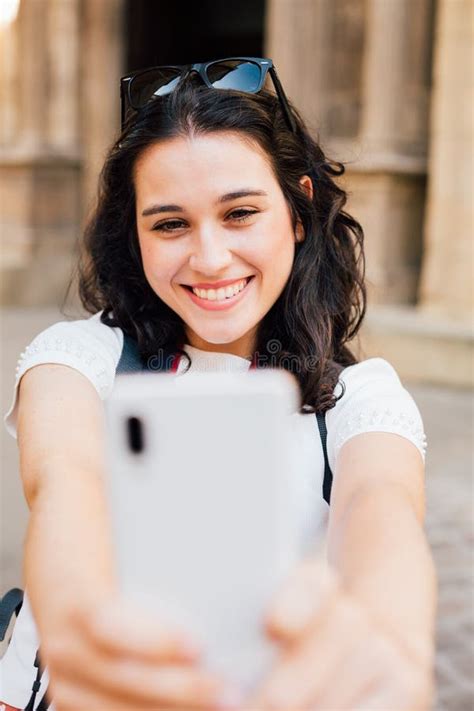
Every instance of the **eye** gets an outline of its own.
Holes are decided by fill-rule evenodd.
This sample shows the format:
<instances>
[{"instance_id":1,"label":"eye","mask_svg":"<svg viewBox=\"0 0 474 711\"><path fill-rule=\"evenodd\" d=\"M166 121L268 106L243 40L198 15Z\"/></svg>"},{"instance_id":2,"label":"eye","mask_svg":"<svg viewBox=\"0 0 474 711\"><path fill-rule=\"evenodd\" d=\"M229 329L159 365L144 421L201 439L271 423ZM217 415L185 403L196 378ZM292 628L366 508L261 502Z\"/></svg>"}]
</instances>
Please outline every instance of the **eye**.
<instances>
[{"instance_id":1,"label":"eye","mask_svg":"<svg viewBox=\"0 0 474 711\"><path fill-rule=\"evenodd\" d=\"M184 227L186 227L186 223L184 221L176 219L168 220L157 224L152 227L152 231L156 231L169 232L175 231Z\"/></svg>"},{"instance_id":2,"label":"eye","mask_svg":"<svg viewBox=\"0 0 474 711\"><path fill-rule=\"evenodd\" d=\"M152 231L159 231L169 233L183 229L187 227L187 223L185 221L177 219L170 219L156 224L152 227ZM237 208L227 215L226 219L239 222L243 222L251 218L255 214L259 212L258 210L250 210L243 208Z\"/></svg>"},{"instance_id":3,"label":"eye","mask_svg":"<svg viewBox=\"0 0 474 711\"><path fill-rule=\"evenodd\" d=\"M259 210L248 210L244 208L237 208L230 213L227 217L234 220L239 222L243 222L249 219L253 215L257 214Z\"/></svg>"}]
</instances>

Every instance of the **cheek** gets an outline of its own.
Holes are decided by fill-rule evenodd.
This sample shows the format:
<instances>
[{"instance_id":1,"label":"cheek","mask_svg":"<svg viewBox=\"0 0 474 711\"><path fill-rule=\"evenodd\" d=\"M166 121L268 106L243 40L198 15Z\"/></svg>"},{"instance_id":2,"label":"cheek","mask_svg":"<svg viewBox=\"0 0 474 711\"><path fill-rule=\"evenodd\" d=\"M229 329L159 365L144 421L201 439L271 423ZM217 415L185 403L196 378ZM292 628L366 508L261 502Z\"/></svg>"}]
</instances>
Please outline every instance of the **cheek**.
<instances>
[{"instance_id":1,"label":"cheek","mask_svg":"<svg viewBox=\"0 0 474 711\"><path fill-rule=\"evenodd\" d=\"M259 244L259 248L255 255L256 263L261 267L264 272L269 273L277 277L284 278L288 275L291 268L294 256L294 238L291 224L286 216L281 221L273 220L266 234L266 239Z\"/></svg>"},{"instance_id":2,"label":"cheek","mask_svg":"<svg viewBox=\"0 0 474 711\"><path fill-rule=\"evenodd\" d=\"M138 230L138 243L141 256L144 268L146 264L150 263L151 259L152 251L152 243L146 239L140 234L140 230Z\"/></svg>"},{"instance_id":3,"label":"cheek","mask_svg":"<svg viewBox=\"0 0 474 711\"><path fill-rule=\"evenodd\" d=\"M139 238L139 243L144 271L148 281L153 287L164 287L169 281L169 279L173 272L173 268L174 262L170 254L166 253L160 248L160 244L156 241L148 240Z\"/></svg>"}]
</instances>

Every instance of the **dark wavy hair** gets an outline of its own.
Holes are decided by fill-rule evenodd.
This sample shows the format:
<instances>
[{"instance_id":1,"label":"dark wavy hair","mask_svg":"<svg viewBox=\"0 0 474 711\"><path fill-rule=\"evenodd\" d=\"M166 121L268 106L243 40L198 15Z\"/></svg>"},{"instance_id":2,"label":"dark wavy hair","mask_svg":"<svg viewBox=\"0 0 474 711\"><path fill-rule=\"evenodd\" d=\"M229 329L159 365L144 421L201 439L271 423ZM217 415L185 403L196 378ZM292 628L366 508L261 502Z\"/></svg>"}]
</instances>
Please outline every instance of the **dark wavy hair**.
<instances>
[{"instance_id":1,"label":"dark wavy hair","mask_svg":"<svg viewBox=\"0 0 474 711\"><path fill-rule=\"evenodd\" d=\"M265 89L257 94L210 89L187 76L174 92L152 101L129 122L107 156L100 178L97 207L86 228L79 268L79 294L83 305L91 314L100 311L103 324L119 327L137 342L141 356L146 361L159 350L176 352L185 341L185 325L180 317L157 296L148 283L143 270L136 228L133 170L138 157L152 144L176 137L226 131L236 132L256 142L267 156L290 209L294 228L300 219L306 238L295 244L295 255L291 273L282 293L258 326L256 352L260 364L268 363L294 373L300 383L302 412L323 412L335 405L337 397L334 391L342 368L357 362L347 345L359 329L366 310L365 267L362 228L356 220L344 211L347 194L334 180L344 172L343 164L329 160L309 132L297 111L292 107L297 129L294 134L288 127L277 98ZM311 176L314 189L313 200L309 199L299 182L303 175Z\"/></svg>"}]
</instances>

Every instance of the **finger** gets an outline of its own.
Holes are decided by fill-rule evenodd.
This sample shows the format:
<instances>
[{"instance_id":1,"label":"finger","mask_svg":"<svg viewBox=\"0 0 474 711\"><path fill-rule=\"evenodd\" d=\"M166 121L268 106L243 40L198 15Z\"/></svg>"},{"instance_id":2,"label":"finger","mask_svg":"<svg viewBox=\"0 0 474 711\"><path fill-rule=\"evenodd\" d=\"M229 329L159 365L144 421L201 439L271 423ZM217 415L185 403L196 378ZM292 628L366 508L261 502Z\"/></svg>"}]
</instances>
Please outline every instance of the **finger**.
<instances>
[{"instance_id":1,"label":"finger","mask_svg":"<svg viewBox=\"0 0 474 711\"><path fill-rule=\"evenodd\" d=\"M169 683L171 690L175 679L178 696L183 694L187 701L188 688L191 700L207 700L220 692L220 686L214 678L199 671L195 665L171 663L164 658L171 655L163 654L162 659L157 661L157 655L145 661L136 656L121 656L104 654L103 650L87 644L85 639L78 637L75 647L64 648L59 644L49 648L46 661L50 668L52 679L59 678L77 686L88 687L119 698L131 696L144 702L151 700L156 704L157 688L166 688Z\"/></svg>"},{"instance_id":2,"label":"finger","mask_svg":"<svg viewBox=\"0 0 474 711\"><path fill-rule=\"evenodd\" d=\"M294 575L287 582L280 591L271 607L266 620L266 627L269 634L275 639L281 641L289 641L301 635L304 630L316 616L325 614L338 593L339 588L335 574L326 563L312 560L301 564Z\"/></svg>"},{"instance_id":3,"label":"finger","mask_svg":"<svg viewBox=\"0 0 474 711\"><path fill-rule=\"evenodd\" d=\"M78 613L77 620L84 633L97 649L112 655L132 657L152 662L195 662L199 656L200 651L195 643L182 631L162 622L151 612L149 614L137 609L132 603L120 599L113 602L105 608L101 607L93 614Z\"/></svg>"},{"instance_id":4,"label":"finger","mask_svg":"<svg viewBox=\"0 0 474 711\"><path fill-rule=\"evenodd\" d=\"M92 682L81 679L76 676L62 676L59 681L51 679L52 698L57 708L68 707L101 711L110 707L114 711L124 709L136 711L143 709L154 711L158 709L182 707L189 709L226 709L226 691L221 684L209 675L190 669L174 667L145 668L141 665L126 663L122 665L116 665L114 670L106 670L104 676L96 679Z\"/></svg>"},{"instance_id":5,"label":"finger","mask_svg":"<svg viewBox=\"0 0 474 711\"><path fill-rule=\"evenodd\" d=\"M310 702L325 690L334 677L343 659L350 653L367 629L365 619L357 606L343 599L332 609L334 615L318 622L313 630L292 647L288 647L266 681L253 700L253 705L249 703L249 708L268 709L308 709Z\"/></svg>"},{"instance_id":6,"label":"finger","mask_svg":"<svg viewBox=\"0 0 474 711\"><path fill-rule=\"evenodd\" d=\"M192 669L196 671L197 667L168 660L157 662L144 661L135 657L122 657L105 655L82 645L82 641L78 640L75 650L67 649L61 656L61 649L59 645L54 647L46 659L46 664L50 669L52 678L58 677L72 680L79 684L85 684L110 691L127 683L128 669L142 669L142 676L152 676L165 666L180 666L183 670Z\"/></svg>"},{"instance_id":7,"label":"finger","mask_svg":"<svg viewBox=\"0 0 474 711\"><path fill-rule=\"evenodd\" d=\"M125 641L120 640L120 646L113 641L107 642L101 640L97 644L95 639L89 640L86 635L77 634L73 645L66 639L49 640L47 645L43 644L42 655L53 676L68 677L92 684L100 684L103 679L108 678L107 669L114 668L127 660L131 663L137 663L157 669L157 665L170 664L177 664L187 667L194 666L194 662L179 650L175 650L170 646L164 645L160 648L155 642L152 650L148 653L129 654Z\"/></svg>"}]
</instances>

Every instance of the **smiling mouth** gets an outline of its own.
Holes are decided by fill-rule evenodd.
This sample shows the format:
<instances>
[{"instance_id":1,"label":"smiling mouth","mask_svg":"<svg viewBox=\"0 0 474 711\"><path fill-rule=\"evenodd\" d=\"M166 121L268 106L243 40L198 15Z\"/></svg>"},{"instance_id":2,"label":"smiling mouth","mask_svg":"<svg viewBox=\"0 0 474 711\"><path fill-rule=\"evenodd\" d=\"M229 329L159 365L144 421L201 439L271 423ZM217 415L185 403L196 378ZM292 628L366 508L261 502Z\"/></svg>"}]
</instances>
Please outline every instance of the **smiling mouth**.
<instances>
[{"instance_id":1,"label":"smiling mouth","mask_svg":"<svg viewBox=\"0 0 474 711\"><path fill-rule=\"evenodd\" d=\"M215 289L194 289L191 286L183 284L181 286L191 292L195 296L202 299L202 300L214 302L214 303L225 302L232 299L246 289L247 286L254 277L254 275L249 276L235 281L235 283L226 287L222 287Z\"/></svg>"}]
</instances>

